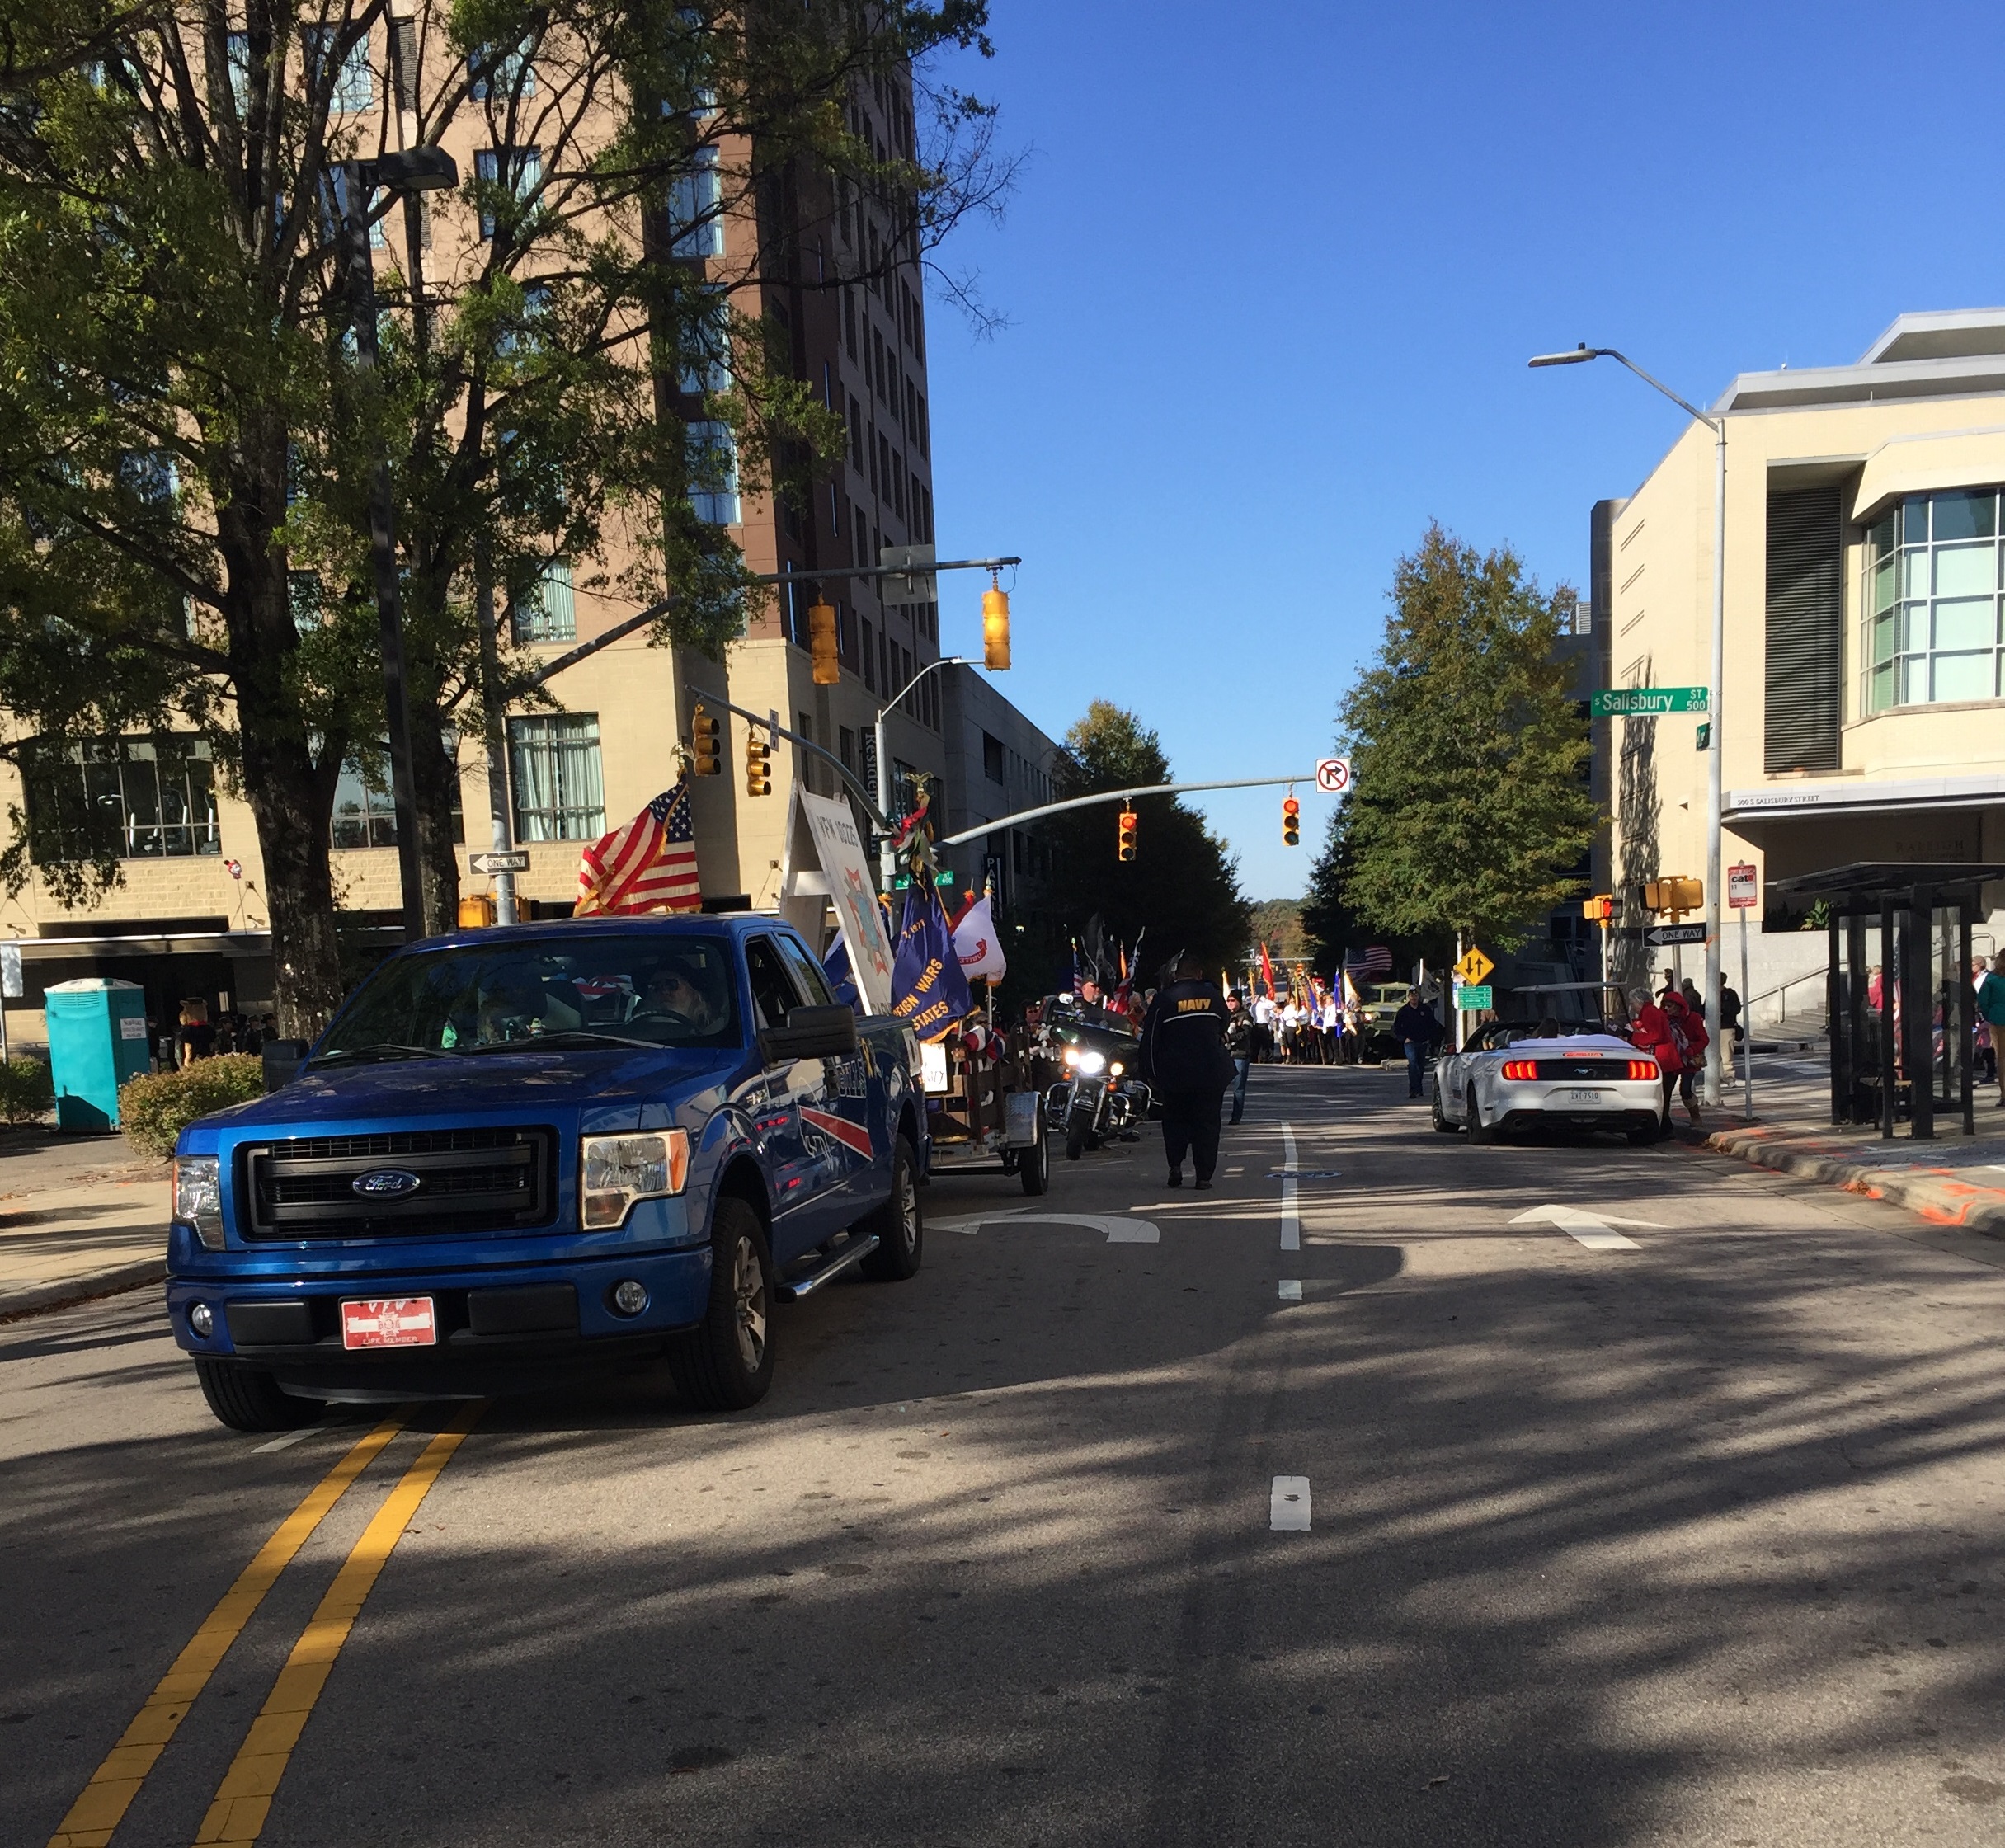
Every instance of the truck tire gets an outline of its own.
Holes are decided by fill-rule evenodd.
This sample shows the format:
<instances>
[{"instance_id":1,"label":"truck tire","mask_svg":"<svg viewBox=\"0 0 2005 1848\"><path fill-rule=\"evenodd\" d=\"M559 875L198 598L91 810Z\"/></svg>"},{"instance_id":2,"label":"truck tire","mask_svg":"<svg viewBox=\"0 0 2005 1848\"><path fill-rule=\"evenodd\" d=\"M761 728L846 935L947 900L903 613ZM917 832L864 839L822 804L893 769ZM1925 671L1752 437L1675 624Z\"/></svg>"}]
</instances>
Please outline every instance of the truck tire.
<instances>
[{"instance_id":1,"label":"truck tire","mask_svg":"<svg viewBox=\"0 0 2005 1848\"><path fill-rule=\"evenodd\" d=\"M299 1428L317 1421L325 1409L322 1401L296 1397L280 1390L270 1373L235 1359L198 1357L194 1363L203 1395L214 1417L228 1428L247 1432L271 1432Z\"/></svg>"},{"instance_id":2,"label":"truck tire","mask_svg":"<svg viewBox=\"0 0 2005 1848\"><path fill-rule=\"evenodd\" d=\"M901 1134L895 1142L891 1197L854 1227L856 1233L877 1234L880 1241L878 1248L862 1259L858 1269L871 1281L905 1281L915 1274L921 1263L924 1234L923 1219L917 1189L917 1160L907 1140Z\"/></svg>"},{"instance_id":3,"label":"truck tire","mask_svg":"<svg viewBox=\"0 0 2005 1848\"><path fill-rule=\"evenodd\" d=\"M1018 1171L1024 1192L1031 1197L1041 1197L1047 1191L1049 1182L1049 1144L1040 1121L1036 1141L1029 1147L1018 1152Z\"/></svg>"},{"instance_id":4,"label":"truck tire","mask_svg":"<svg viewBox=\"0 0 2005 1848\"><path fill-rule=\"evenodd\" d=\"M774 1297L774 1278L768 1242L755 1211L742 1200L727 1196L718 1206L713 1236L713 1263L709 1296L703 1324L677 1338L668 1352L671 1373L685 1400L700 1410L741 1411L760 1402L770 1387L774 1366L771 1310Z\"/></svg>"}]
</instances>

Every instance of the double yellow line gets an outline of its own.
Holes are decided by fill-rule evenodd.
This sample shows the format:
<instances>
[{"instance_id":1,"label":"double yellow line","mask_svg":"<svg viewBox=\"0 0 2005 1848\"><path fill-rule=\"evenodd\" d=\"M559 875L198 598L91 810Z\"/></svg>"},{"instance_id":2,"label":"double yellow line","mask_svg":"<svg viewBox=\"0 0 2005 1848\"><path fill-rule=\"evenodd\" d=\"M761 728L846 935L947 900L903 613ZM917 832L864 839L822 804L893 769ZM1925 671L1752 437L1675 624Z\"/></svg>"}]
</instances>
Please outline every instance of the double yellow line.
<instances>
[{"instance_id":1,"label":"double yellow line","mask_svg":"<svg viewBox=\"0 0 2005 1848\"><path fill-rule=\"evenodd\" d=\"M216 1794L195 1841L237 1848L256 1842L295 1746L360 1609L398 1540L426 1495L485 1408L484 1402L469 1405L429 1442L365 1528L300 1637ZM356 1442L280 1526L209 1615L99 1767L50 1838L49 1848L106 1848L127 1810L192 1705L282 1573L346 1490L404 1427L400 1417L386 1420Z\"/></svg>"}]
</instances>

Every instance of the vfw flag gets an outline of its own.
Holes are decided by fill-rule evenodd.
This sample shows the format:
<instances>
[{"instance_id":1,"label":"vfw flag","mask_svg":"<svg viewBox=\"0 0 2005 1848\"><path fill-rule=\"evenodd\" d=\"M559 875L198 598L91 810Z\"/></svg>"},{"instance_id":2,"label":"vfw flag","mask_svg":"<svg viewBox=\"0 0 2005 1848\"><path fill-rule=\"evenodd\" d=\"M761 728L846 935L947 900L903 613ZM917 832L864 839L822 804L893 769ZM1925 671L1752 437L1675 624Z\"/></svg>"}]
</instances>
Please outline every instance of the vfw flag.
<instances>
[{"instance_id":1,"label":"vfw flag","mask_svg":"<svg viewBox=\"0 0 2005 1848\"><path fill-rule=\"evenodd\" d=\"M582 851L579 872L579 891L574 916L652 912L692 913L701 910L700 882L694 841L688 773L685 769L673 788L658 796L633 820Z\"/></svg>"},{"instance_id":2,"label":"vfw flag","mask_svg":"<svg viewBox=\"0 0 2005 1848\"><path fill-rule=\"evenodd\" d=\"M971 904L953 929L953 943L964 975L971 980L980 978L1000 981L1006 972L1006 962L992 917L991 899L986 894Z\"/></svg>"},{"instance_id":3,"label":"vfw flag","mask_svg":"<svg viewBox=\"0 0 2005 1848\"><path fill-rule=\"evenodd\" d=\"M892 970L892 1016L911 1027L923 1042L940 1041L974 1009L974 1004L936 888L929 881L919 880L907 889Z\"/></svg>"}]
</instances>

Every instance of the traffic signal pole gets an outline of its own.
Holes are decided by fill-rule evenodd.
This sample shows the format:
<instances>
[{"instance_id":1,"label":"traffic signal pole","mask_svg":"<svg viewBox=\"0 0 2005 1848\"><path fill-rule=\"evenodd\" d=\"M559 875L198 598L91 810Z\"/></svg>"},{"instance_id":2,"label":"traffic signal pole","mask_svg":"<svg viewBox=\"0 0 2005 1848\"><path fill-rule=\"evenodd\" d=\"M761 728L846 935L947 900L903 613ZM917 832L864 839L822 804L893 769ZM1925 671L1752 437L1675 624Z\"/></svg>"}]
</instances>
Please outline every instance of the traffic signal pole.
<instances>
[{"instance_id":1,"label":"traffic signal pole","mask_svg":"<svg viewBox=\"0 0 2005 1848\"><path fill-rule=\"evenodd\" d=\"M1001 816L939 840L935 845L948 848L985 836L995 830L1097 804L1146 796L1221 789L1287 785L1315 781L1313 771L1307 775L1283 776L1218 781L1172 783L1106 791Z\"/></svg>"}]
</instances>

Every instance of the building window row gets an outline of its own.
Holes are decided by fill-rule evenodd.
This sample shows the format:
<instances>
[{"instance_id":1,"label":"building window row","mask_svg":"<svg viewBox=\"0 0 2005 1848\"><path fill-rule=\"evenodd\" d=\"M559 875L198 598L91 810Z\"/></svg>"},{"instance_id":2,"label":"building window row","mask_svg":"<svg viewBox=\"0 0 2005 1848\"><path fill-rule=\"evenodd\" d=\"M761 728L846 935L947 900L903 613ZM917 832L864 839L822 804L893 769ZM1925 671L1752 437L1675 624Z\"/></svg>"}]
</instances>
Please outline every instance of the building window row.
<instances>
[{"instance_id":1,"label":"building window row","mask_svg":"<svg viewBox=\"0 0 2005 1848\"><path fill-rule=\"evenodd\" d=\"M1999 491L1989 488L1910 497L1868 530L1865 551L1861 708L1869 714L1899 706L2005 698L2001 607L2005 601L2005 553L2001 550Z\"/></svg>"}]
</instances>

